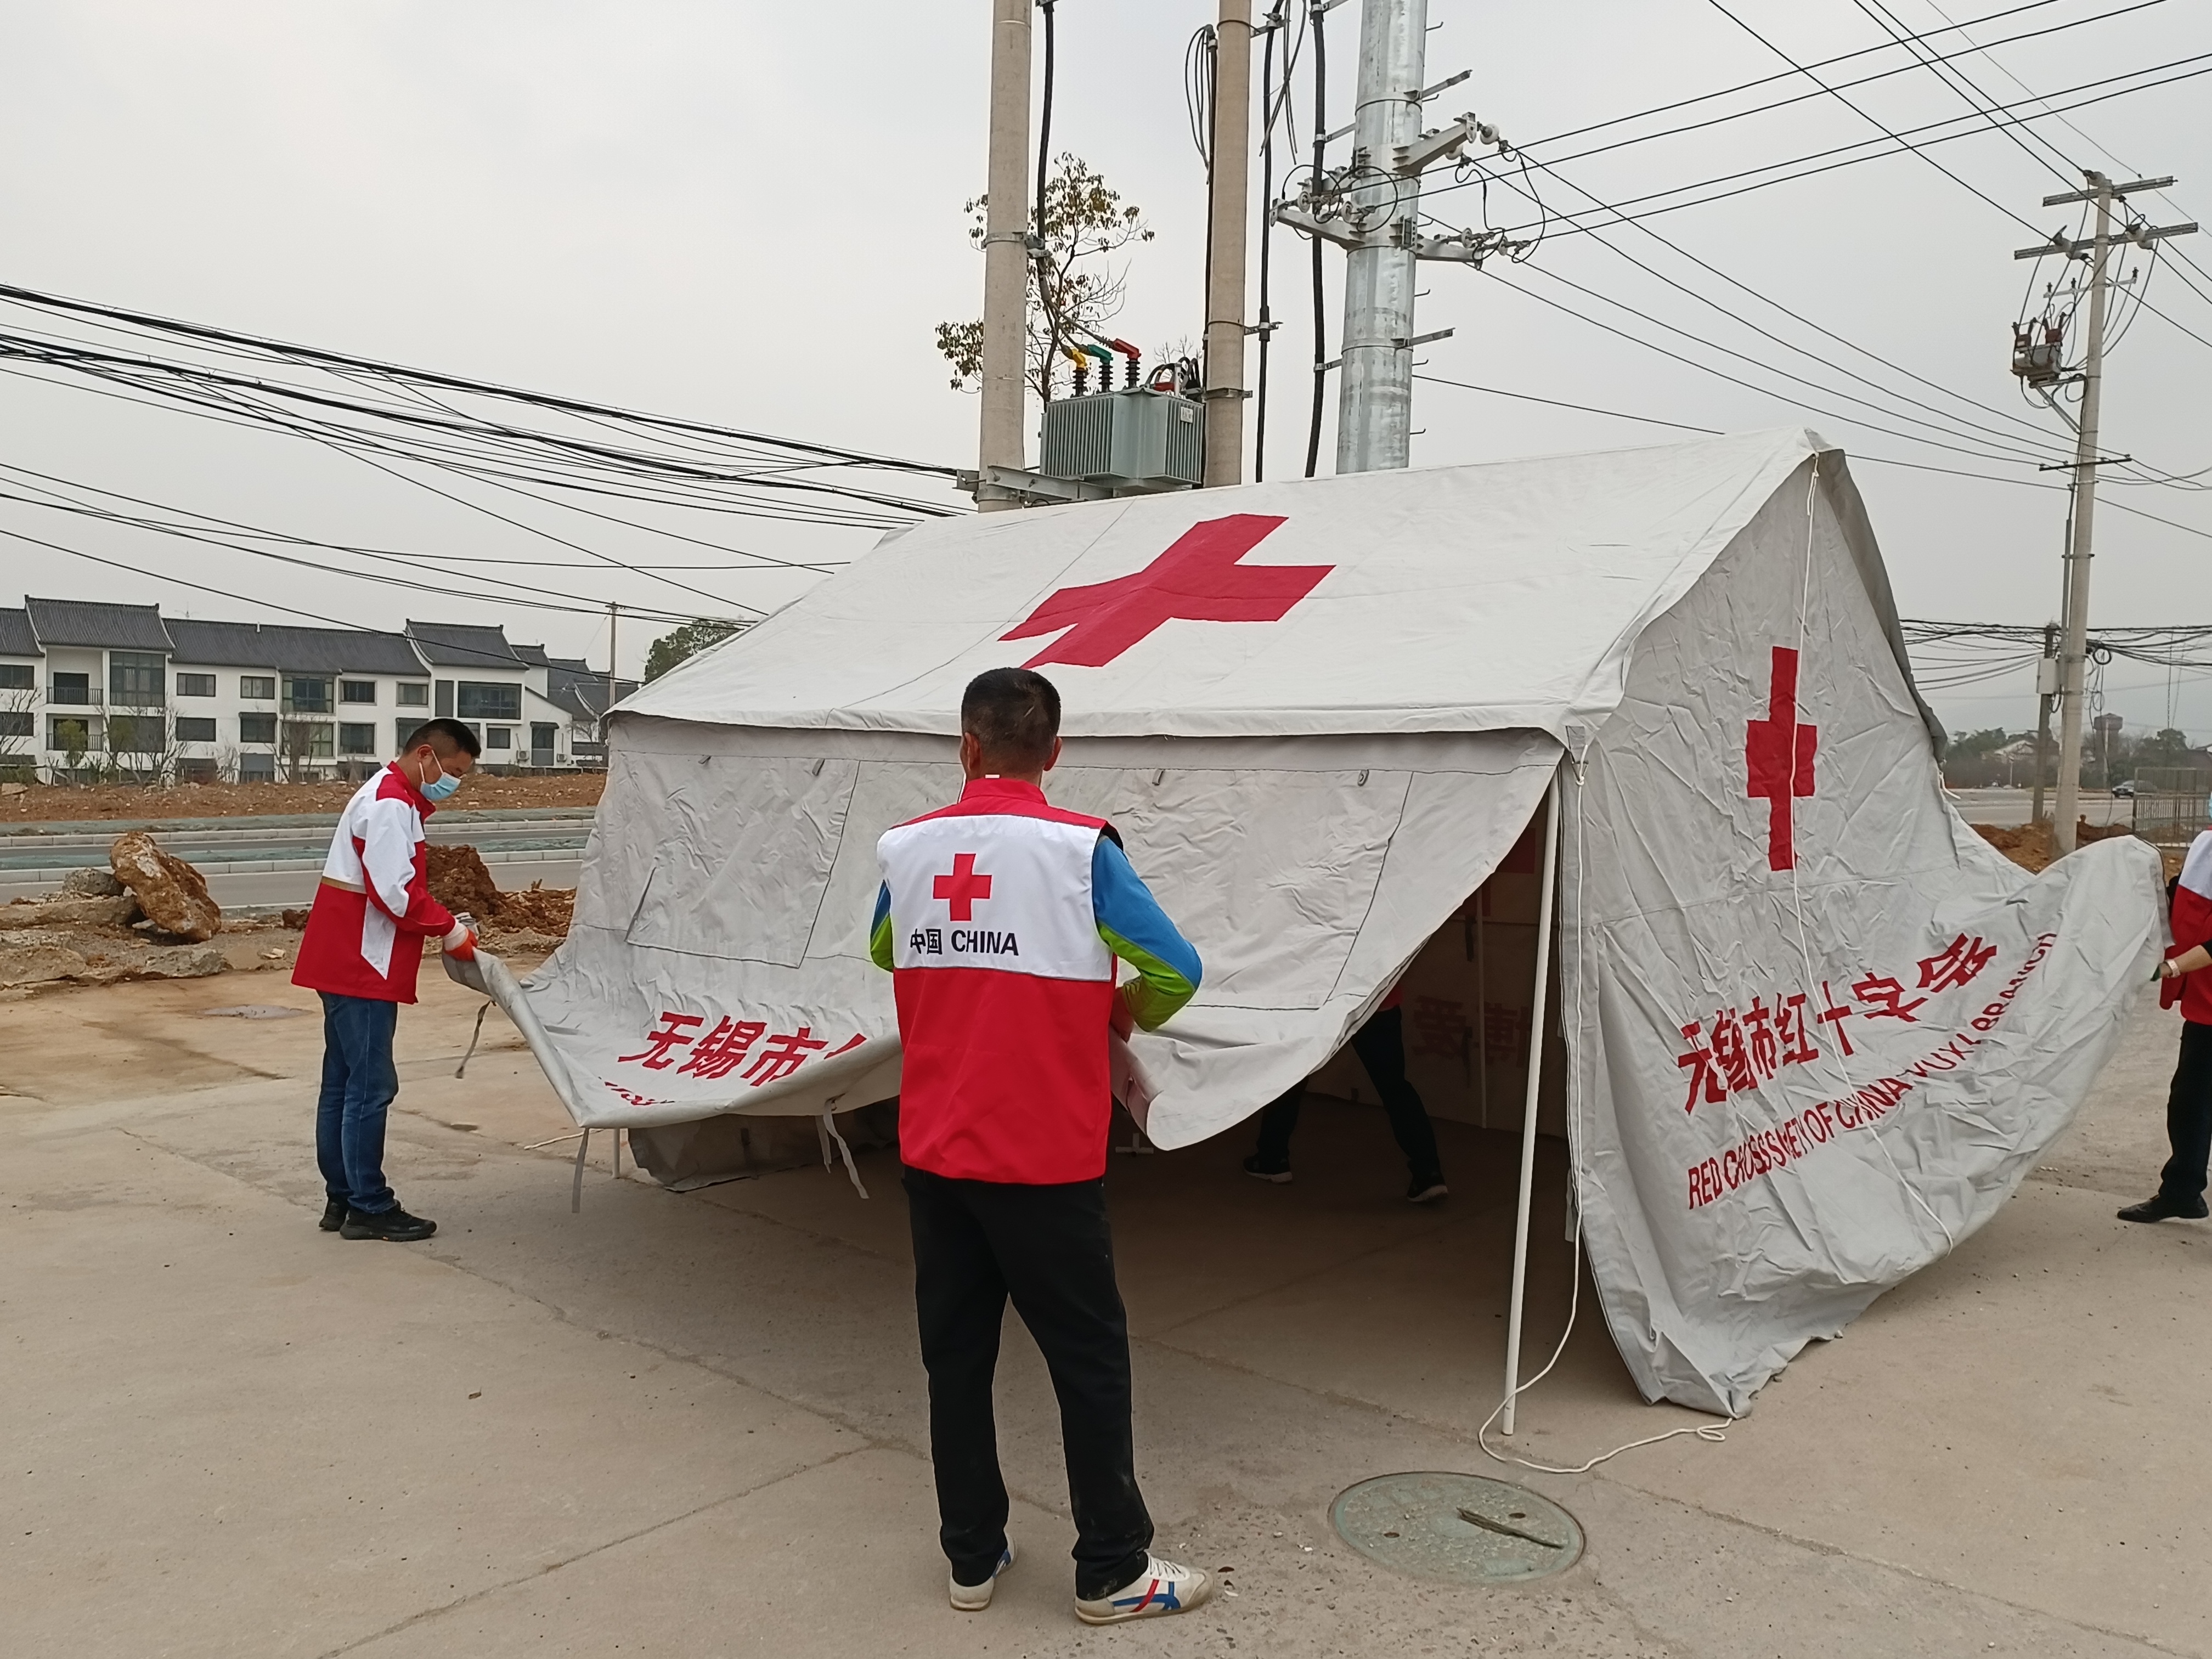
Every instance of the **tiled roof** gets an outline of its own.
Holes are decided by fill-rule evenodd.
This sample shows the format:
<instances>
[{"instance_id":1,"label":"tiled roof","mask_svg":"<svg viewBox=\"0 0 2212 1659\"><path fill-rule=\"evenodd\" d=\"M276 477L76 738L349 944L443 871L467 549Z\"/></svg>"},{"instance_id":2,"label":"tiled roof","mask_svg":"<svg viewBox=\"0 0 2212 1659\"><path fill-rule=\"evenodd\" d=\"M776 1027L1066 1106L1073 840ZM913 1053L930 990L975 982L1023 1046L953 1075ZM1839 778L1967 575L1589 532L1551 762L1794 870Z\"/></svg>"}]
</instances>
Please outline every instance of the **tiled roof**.
<instances>
[{"instance_id":1,"label":"tiled roof","mask_svg":"<svg viewBox=\"0 0 2212 1659\"><path fill-rule=\"evenodd\" d=\"M179 664L267 668L281 672L423 676L427 670L405 635L378 631L176 619L167 624Z\"/></svg>"},{"instance_id":2,"label":"tiled roof","mask_svg":"<svg viewBox=\"0 0 2212 1659\"><path fill-rule=\"evenodd\" d=\"M505 638L501 627L424 623L410 619L405 630L433 666L458 670L495 667L515 668L528 665Z\"/></svg>"},{"instance_id":3,"label":"tiled roof","mask_svg":"<svg viewBox=\"0 0 2212 1659\"><path fill-rule=\"evenodd\" d=\"M26 596L25 611L40 647L72 647L167 653L173 647L157 606L44 599Z\"/></svg>"},{"instance_id":4,"label":"tiled roof","mask_svg":"<svg viewBox=\"0 0 2212 1659\"><path fill-rule=\"evenodd\" d=\"M550 679L550 698L580 720L596 721L607 706L607 682L605 676L565 672L556 668ZM615 701L618 702L639 689L637 681L617 678L615 684Z\"/></svg>"},{"instance_id":5,"label":"tiled roof","mask_svg":"<svg viewBox=\"0 0 2212 1659\"><path fill-rule=\"evenodd\" d=\"M0 655L35 656L40 654L38 643L31 627L27 611L21 609L0 609Z\"/></svg>"}]
</instances>

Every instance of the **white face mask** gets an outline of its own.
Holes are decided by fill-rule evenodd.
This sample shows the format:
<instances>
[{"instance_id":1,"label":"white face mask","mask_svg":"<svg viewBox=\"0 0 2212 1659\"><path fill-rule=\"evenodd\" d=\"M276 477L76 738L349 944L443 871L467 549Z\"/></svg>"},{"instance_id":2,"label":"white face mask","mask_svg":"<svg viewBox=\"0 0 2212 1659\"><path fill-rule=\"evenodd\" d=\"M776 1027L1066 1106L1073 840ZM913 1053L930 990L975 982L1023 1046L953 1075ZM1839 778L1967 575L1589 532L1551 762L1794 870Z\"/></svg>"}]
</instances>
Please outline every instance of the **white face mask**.
<instances>
[{"instance_id":1,"label":"white face mask","mask_svg":"<svg viewBox=\"0 0 2212 1659\"><path fill-rule=\"evenodd\" d=\"M438 775L433 780L425 781L420 787L420 792L427 799L435 802L447 799L459 787L461 780L459 775L444 774L442 768L438 768ZM433 756L431 764L436 768L438 764Z\"/></svg>"}]
</instances>

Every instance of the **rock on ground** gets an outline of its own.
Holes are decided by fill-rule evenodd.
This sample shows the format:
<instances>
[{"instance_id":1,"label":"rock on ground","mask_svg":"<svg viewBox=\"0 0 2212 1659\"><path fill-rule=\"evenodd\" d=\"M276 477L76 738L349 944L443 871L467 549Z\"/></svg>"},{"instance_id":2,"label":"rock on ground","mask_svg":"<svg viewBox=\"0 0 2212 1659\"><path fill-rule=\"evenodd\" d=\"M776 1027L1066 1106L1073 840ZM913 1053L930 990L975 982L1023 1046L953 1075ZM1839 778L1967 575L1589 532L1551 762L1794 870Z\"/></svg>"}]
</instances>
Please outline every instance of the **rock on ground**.
<instances>
[{"instance_id":1,"label":"rock on ground","mask_svg":"<svg viewBox=\"0 0 2212 1659\"><path fill-rule=\"evenodd\" d=\"M194 943L210 939L221 929L222 910L209 894L204 879L191 865L161 850L148 833L135 830L118 837L111 846L110 859L114 876L135 894L140 907L160 930Z\"/></svg>"},{"instance_id":2,"label":"rock on ground","mask_svg":"<svg viewBox=\"0 0 2212 1659\"><path fill-rule=\"evenodd\" d=\"M134 941L111 944L49 933L27 932L0 939L0 988L14 989L59 982L103 984L124 980L190 978L222 973L228 966L225 952L218 945L198 944L153 946Z\"/></svg>"},{"instance_id":3,"label":"rock on ground","mask_svg":"<svg viewBox=\"0 0 2212 1659\"><path fill-rule=\"evenodd\" d=\"M112 897L122 895L127 890L110 870L88 866L70 872L63 881L59 892L64 897Z\"/></svg>"},{"instance_id":4,"label":"rock on ground","mask_svg":"<svg viewBox=\"0 0 2212 1659\"><path fill-rule=\"evenodd\" d=\"M126 892L114 897L69 897L0 906L0 930L10 931L51 927L119 927L127 926L140 915L137 900Z\"/></svg>"}]
</instances>

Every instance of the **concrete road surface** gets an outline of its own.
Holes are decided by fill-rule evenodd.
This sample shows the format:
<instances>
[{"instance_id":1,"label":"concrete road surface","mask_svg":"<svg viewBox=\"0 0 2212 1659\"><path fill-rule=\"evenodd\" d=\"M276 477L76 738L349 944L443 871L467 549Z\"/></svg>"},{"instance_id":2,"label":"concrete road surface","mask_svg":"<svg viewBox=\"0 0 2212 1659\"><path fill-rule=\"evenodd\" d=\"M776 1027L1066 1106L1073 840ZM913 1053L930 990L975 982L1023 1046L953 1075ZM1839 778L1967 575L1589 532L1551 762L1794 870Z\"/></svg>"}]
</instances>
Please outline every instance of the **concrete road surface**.
<instances>
[{"instance_id":1,"label":"concrete road surface","mask_svg":"<svg viewBox=\"0 0 2212 1659\"><path fill-rule=\"evenodd\" d=\"M336 814L285 817L9 825L0 829L0 902L52 890L71 868L107 866L107 849L115 837L131 829L148 829L164 848L199 867L217 902L228 906L308 902L329 847ZM428 832L434 843L474 845L502 888L526 888L534 880L550 886L573 887L593 811L586 808L444 812L433 817Z\"/></svg>"},{"instance_id":2,"label":"concrete road surface","mask_svg":"<svg viewBox=\"0 0 2212 1659\"><path fill-rule=\"evenodd\" d=\"M1946 791L1953 804L1968 823L2008 828L2023 825L2032 821L2033 792L2027 789L1988 788ZM2084 792L2080 797L2079 816L2095 825L2132 822L2134 801L2113 797L2106 792ZM2051 810L2051 795L2046 791L2045 813Z\"/></svg>"},{"instance_id":3,"label":"concrete road surface","mask_svg":"<svg viewBox=\"0 0 2212 1659\"><path fill-rule=\"evenodd\" d=\"M890 1659L890 1656L1565 1656L1577 1659L1863 1659L1909 1655L2119 1659L2212 1652L2212 1522L2203 1499L2212 1229L2124 1226L2112 1213L2154 1183L2176 1023L2147 1002L2080 1122L1987 1227L1782 1374L1718 1444L1679 1437L1566 1476L1493 1463L1477 1438L1497 1397L1513 1209L1513 1138L1440 1123L1452 1198L1415 1212L1379 1112L1313 1102L1288 1187L1243 1177L1243 1132L1178 1152L1115 1160L1108 1178L1135 1351L1139 1468L1163 1550L1218 1571L1232 1589L1200 1613L1108 1632L1083 1632L1070 1613L1069 1526L1053 1394L1031 1342L1009 1320L998 1412L1021 1559L985 1614L950 1612L938 1553L902 1190L887 1154L860 1154L869 1198L817 1166L679 1195L611 1174L597 1135L580 1214L568 1210L570 1142L527 1150L570 1127L513 1033L495 1024L465 1081L453 1076L477 1002L434 972L402 1022L390 1169L404 1201L442 1224L425 1246L352 1243L319 1232L309 1115L320 1043L313 1000L275 973L42 996L0 1018L1 1606L10 1659L645 1655ZM1588 1554L1563 1576L1516 1589L1458 1589L1397 1576L1351 1551L1328 1526L1332 1498L1364 1477L1413 1468L1512 1474L1563 1502L1588 1529ZM1559 1368L1525 1398L1511 1455L1564 1466L1702 1419L1636 1398L1584 1285ZM1561 1147L1543 1143L1528 1352L1549 1353L1571 1304ZM300 1015L246 1020L216 1011L258 1004Z\"/></svg>"}]
</instances>

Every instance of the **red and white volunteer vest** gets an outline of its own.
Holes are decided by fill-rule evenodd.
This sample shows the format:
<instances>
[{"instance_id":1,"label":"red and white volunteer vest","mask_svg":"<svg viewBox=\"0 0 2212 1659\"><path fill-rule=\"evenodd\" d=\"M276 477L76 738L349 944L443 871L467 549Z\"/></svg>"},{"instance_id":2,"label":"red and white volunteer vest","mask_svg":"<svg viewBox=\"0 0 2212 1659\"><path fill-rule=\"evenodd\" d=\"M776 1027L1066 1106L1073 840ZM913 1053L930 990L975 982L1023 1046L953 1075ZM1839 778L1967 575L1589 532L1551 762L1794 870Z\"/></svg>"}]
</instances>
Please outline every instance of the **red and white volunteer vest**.
<instances>
[{"instance_id":1,"label":"red and white volunteer vest","mask_svg":"<svg viewBox=\"0 0 2212 1659\"><path fill-rule=\"evenodd\" d=\"M1116 963L1098 932L1091 893L1092 860L1104 821L1049 807L1036 787L995 779L972 782L958 804L891 829L878 842L878 856L890 900L895 993L903 1048L899 1133L903 1162L945 1177L1021 1184L1053 1184L1098 1179L1104 1172L1109 1124L1109 1030Z\"/></svg>"},{"instance_id":2,"label":"red and white volunteer vest","mask_svg":"<svg viewBox=\"0 0 2212 1659\"><path fill-rule=\"evenodd\" d=\"M428 892L425 818L434 810L393 767L387 765L362 785L341 812L298 954L292 981L307 988L373 1000L413 1003L424 935L444 934L453 925L453 916Z\"/></svg>"}]
</instances>

